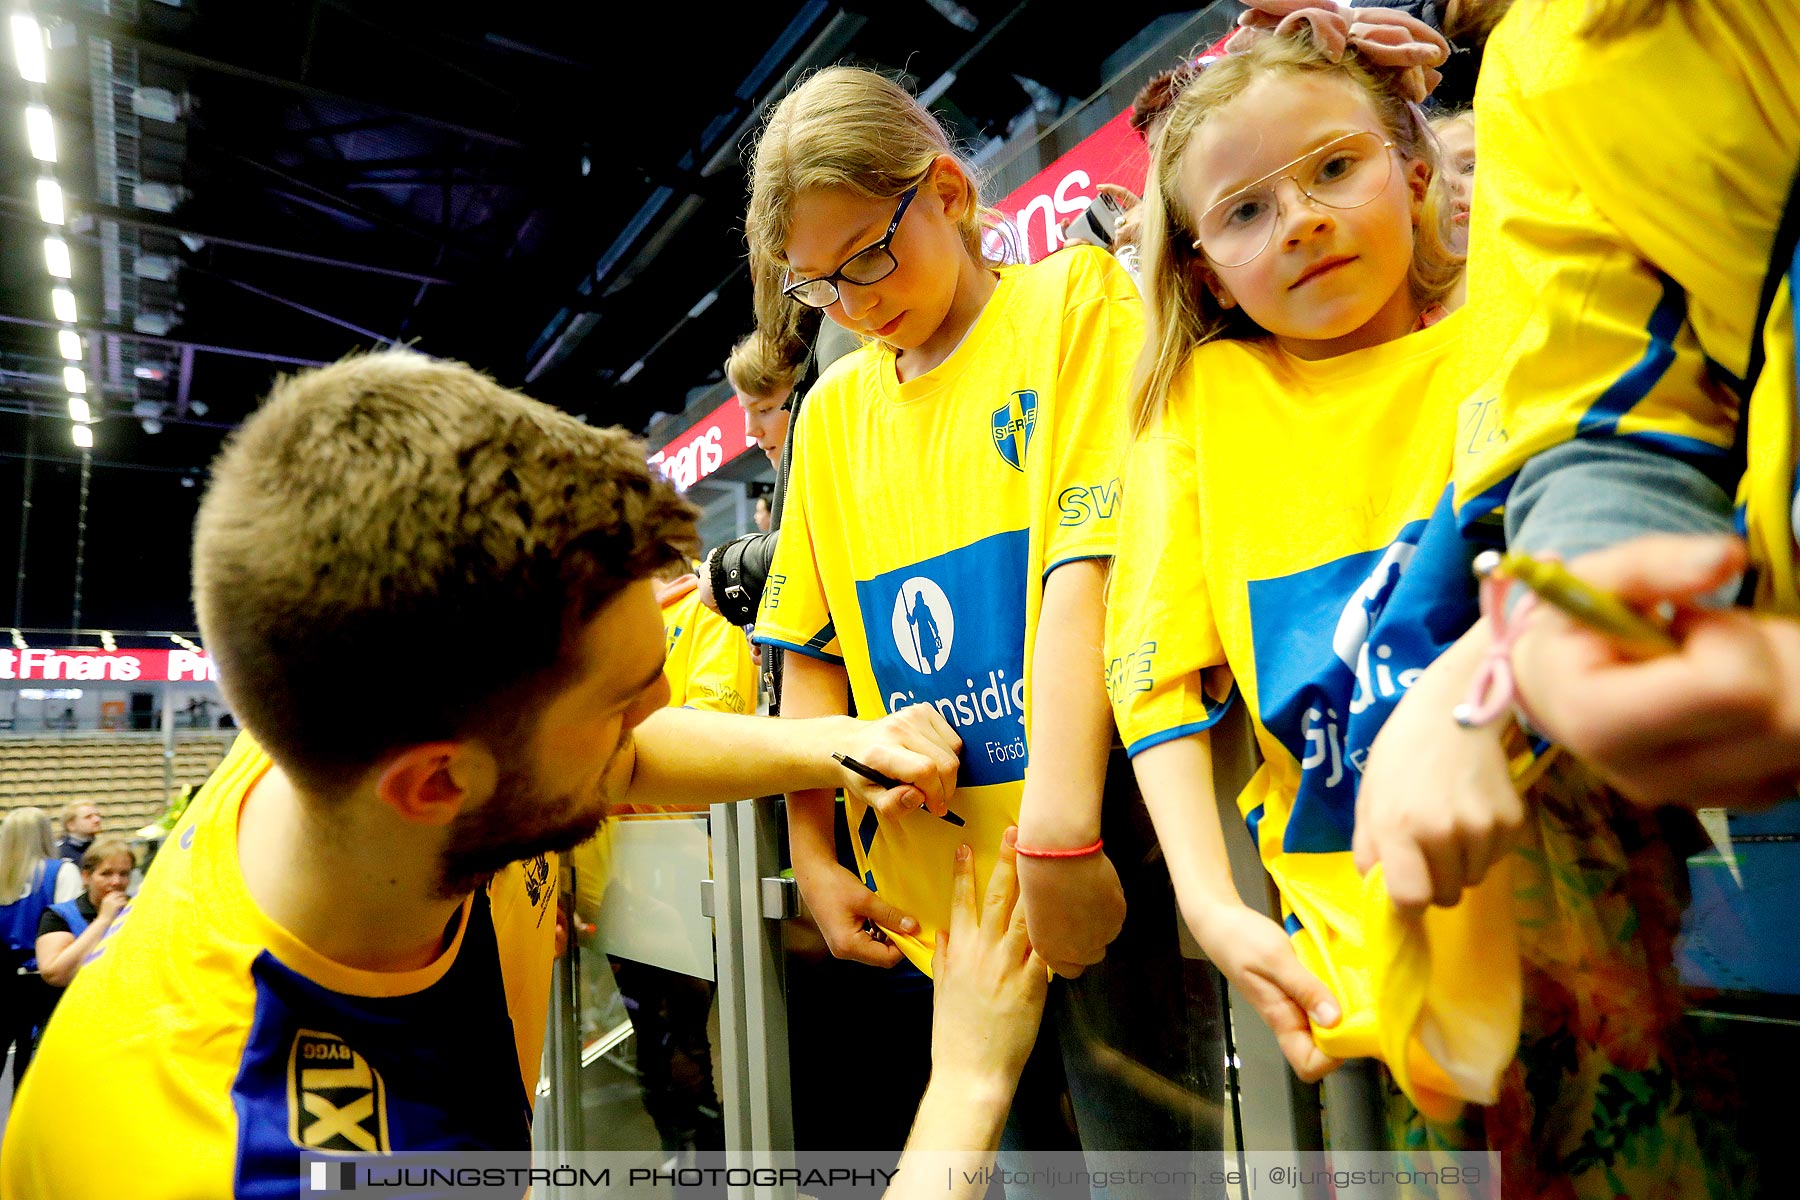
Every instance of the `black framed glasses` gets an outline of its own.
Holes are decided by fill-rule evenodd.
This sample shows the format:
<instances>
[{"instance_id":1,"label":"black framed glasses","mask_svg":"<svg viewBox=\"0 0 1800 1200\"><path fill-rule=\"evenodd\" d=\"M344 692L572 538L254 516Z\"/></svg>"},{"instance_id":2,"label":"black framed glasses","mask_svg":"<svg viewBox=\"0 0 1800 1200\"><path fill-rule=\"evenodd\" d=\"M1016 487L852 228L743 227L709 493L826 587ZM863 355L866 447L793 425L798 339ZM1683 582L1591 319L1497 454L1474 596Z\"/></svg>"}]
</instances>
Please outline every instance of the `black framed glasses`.
<instances>
[{"instance_id":1,"label":"black framed glasses","mask_svg":"<svg viewBox=\"0 0 1800 1200\"><path fill-rule=\"evenodd\" d=\"M805 280L792 280L791 272L784 272L782 294L810 307L822 309L829 307L839 299L838 281L864 286L876 283L892 274L899 265L889 248L904 214L917 193L919 185L915 185L901 194L895 213L884 235L875 242L858 251L829 274Z\"/></svg>"}]
</instances>

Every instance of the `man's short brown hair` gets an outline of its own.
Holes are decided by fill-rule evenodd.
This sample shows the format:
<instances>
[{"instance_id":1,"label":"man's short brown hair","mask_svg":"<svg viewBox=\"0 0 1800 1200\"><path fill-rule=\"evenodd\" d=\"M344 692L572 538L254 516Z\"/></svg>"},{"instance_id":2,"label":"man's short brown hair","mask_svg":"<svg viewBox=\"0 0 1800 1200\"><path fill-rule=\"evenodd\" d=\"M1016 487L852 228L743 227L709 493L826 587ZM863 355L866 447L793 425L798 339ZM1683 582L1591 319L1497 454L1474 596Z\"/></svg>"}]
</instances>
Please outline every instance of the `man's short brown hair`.
<instances>
[{"instance_id":1,"label":"man's short brown hair","mask_svg":"<svg viewBox=\"0 0 1800 1200\"><path fill-rule=\"evenodd\" d=\"M321 791L345 785L395 747L519 728L517 710L560 678L561 653L575 632L619 591L694 543L693 509L647 466L642 444L621 429L598 429L508 389L462 364L397 350L355 357L278 381L263 406L232 436L216 462L194 526L194 599L202 634L235 715L304 787Z\"/></svg>"}]
</instances>

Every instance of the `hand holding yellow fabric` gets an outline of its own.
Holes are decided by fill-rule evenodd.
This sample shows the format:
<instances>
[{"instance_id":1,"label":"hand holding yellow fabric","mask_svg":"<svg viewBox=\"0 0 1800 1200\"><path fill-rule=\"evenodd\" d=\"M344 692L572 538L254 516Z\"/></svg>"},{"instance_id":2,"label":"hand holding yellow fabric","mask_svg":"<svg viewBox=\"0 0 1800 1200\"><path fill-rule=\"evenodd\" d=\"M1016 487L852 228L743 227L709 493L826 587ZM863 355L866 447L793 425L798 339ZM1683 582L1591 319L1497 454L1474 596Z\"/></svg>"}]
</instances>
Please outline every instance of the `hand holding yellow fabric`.
<instances>
[{"instance_id":1,"label":"hand holding yellow fabric","mask_svg":"<svg viewBox=\"0 0 1800 1200\"><path fill-rule=\"evenodd\" d=\"M1501 744L1501 725L1465 730L1452 719L1452 707L1466 693L1468 681L1490 645L1486 622L1481 622L1440 657L1413 684L1373 742L1358 794L1352 847L1357 870L1365 874L1381 863L1388 896L1400 912L1417 917L1428 905L1452 906L1508 853L1525 819L1524 807Z\"/></svg>"},{"instance_id":2,"label":"hand holding yellow fabric","mask_svg":"<svg viewBox=\"0 0 1800 1200\"><path fill-rule=\"evenodd\" d=\"M1247 998L1276 1035L1277 1043L1300 1079L1311 1083L1335 1070L1343 1056L1322 1049L1342 1011L1320 976L1317 964L1305 964L1296 954L1294 944L1278 923L1241 904L1227 902L1184 913L1197 940L1234 988ZM1375 1053L1371 1048L1356 1053Z\"/></svg>"}]
</instances>

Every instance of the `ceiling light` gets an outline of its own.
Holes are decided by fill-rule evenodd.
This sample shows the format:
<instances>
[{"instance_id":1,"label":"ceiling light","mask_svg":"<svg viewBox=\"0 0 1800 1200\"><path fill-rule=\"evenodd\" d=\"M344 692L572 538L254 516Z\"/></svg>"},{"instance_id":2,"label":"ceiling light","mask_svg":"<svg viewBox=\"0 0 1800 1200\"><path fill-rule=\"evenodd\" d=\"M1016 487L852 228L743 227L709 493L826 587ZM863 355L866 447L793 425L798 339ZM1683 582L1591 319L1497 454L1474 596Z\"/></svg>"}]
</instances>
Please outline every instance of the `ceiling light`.
<instances>
[{"instance_id":1,"label":"ceiling light","mask_svg":"<svg viewBox=\"0 0 1800 1200\"><path fill-rule=\"evenodd\" d=\"M93 433L91 427L85 424L74 424L72 428L72 436L74 445L80 448L87 449L93 446Z\"/></svg>"},{"instance_id":2,"label":"ceiling light","mask_svg":"<svg viewBox=\"0 0 1800 1200\"><path fill-rule=\"evenodd\" d=\"M163 424L159 419L149 418L140 421L140 426L146 434L155 435L163 431Z\"/></svg>"},{"instance_id":3,"label":"ceiling light","mask_svg":"<svg viewBox=\"0 0 1800 1200\"><path fill-rule=\"evenodd\" d=\"M79 361L82 356L82 348L79 334L74 329L60 329L57 334L59 351L64 359L71 361Z\"/></svg>"},{"instance_id":4,"label":"ceiling light","mask_svg":"<svg viewBox=\"0 0 1800 1200\"><path fill-rule=\"evenodd\" d=\"M51 293L53 311L57 320L68 323L74 323L77 319L76 305L72 291L67 288L57 287Z\"/></svg>"},{"instance_id":5,"label":"ceiling light","mask_svg":"<svg viewBox=\"0 0 1800 1200\"><path fill-rule=\"evenodd\" d=\"M153 87L136 87L132 94L132 110L138 116L172 124L181 117L182 101L170 89Z\"/></svg>"},{"instance_id":6,"label":"ceiling light","mask_svg":"<svg viewBox=\"0 0 1800 1200\"><path fill-rule=\"evenodd\" d=\"M47 82L46 42L41 28L32 16L24 13L12 15L10 23L12 40L19 70L24 79L30 82L42 84Z\"/></svg>"},{"instance_id":7,"label":"ceiling light","mask_svg":"<svg viewBox=\"0 0 1800 1200\"><path fill-rule=\"evenodd\" d=\"M140 182L133 186L133 201L137 207L157 212L172 213L186 195L185 189L165 183L155 182Z\"/></svg>"},{"instance_id":8,"label":"ceiling light","mask_svg":"<svg viewBox=\"0 0 1800 1200\"><path fill-rule=\"evenodd\" d=\"M134 260L133 268L134 274L139 278L162 282L173 279L175 273L176 261L172 257L163 255L140 255Z\"/></svg>"},{"instance_id":9,"label":"ceiling light","mask_svg":"<svg viewBox=\"0 0 1800 1200\"><path fill-rule=\"evenodd\" d=\"M92 419L90 406L86 400L79 396L69 396L69 409L71 420L81 424L89 424Z\"/></svg>"},{"instance_id":10,"label":"ceiling light","mask_svg":"<svg viewBox=\"0 0 1800 1200\"><path fill-rule=\"evenodd\" d=\"M52 277L60 279L70 279L72 275L72 265L68 243L59 237L49 237L44 240L44 252L47 269Z\"/></svg>"},{"instance_id":11,"label":"ceiling light","mask_svg":"<svg viewBox=\"0 0 1800 1200\"><path fill-rule=\"evenodd\" d=\"M205 402L196 399L191 401L189 407L189 411L196 416L203 417L207 415L209 411L209 407Z\"/></svg>"},{"instance_id":12,"label":"ceiling light","mask_svg":"<svg viewBox=\"0 0 1800 1200\"><path fill-rule=\"evenodd\" d=\"M155 362L141 362L133 367L133 376L138 379L155 382L161 382L166 379L168 368L166 364Z\"/></svg>"},{"instance_id":13,"label":"ceiling light","mask_svg":"<svg viewBox=\"0 0 1800 1200\"><path fill-rule=\"evenodd\" d=\"M64 380L66 389L72 394L81 395L86 393L88 388L87 380L84 371L78 366L69 365L64 368Z\"/></svg>"},{"instance_id":14,"label":"ceiling light","mask_svg":"<svg viewBox=\"0 0 1800 1200\"><path fill-rule=\"evenodd\" d=\"M136 332L157 336L167 335L174 324L173 316L165 312L140 312L133 317L133 328Z\"/></svg>"},{"instance_id":15,"label":"ceiling light","mask_svg":"<svg viewBox=\"0 0 1800 1200\"><path fill-rule=\"evenodd\" d=\"M65 210L63 194L59 184L54 178L44 177L36 181L38 209L41 219L50 224L61 225L65 223Z\"/></svg>"},{"instance_id":16,"label":"ceiling light","mask_svg":"<svg viewBox=\"0 0 1800 1200\"><path fill-rule=\"evenodd\" d=\"M40 161L55 162L57 158L54 127L50 111L45 105L31 104L26 107L26 119L29 144L32 155Z\"/></svg>"}]
</instances>

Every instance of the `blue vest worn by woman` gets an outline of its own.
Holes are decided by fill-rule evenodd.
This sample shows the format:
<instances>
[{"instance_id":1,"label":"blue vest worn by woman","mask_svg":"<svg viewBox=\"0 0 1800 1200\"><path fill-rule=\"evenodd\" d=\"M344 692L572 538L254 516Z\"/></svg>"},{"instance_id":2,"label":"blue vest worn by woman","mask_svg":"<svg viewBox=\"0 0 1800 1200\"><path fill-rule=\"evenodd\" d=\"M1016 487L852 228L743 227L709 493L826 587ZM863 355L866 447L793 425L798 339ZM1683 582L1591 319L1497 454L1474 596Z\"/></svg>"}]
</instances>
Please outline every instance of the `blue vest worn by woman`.
<instances>
[{"instance_id":1,"label":"blue vest worn by woman","mask_svg":"<svg viewBox=\"0 0 1800 1200\"><path fill-rule=\"evenodd\" d=\"M79 938L90 923L88 918L80 911L79 898L72 899L50 905L50 910L59 914L68 923L69 931L74 937Z\"/></svg>"},{"instance_id":2,"label":"blue vest worn by woman","mask_svg":"<svg viewBox=\"0 0 1800 1200\"><path fill-rule=\"evenodd\" d=\"M35 948L37 929L42 913L52 904L57 879L63 860L51 859L38 864L32 885L26 896L9 904L0 905L0 932L10 953L6 970L10 971L22 966L33 971L37 967Z\"/></svg>"}]
</instances>

